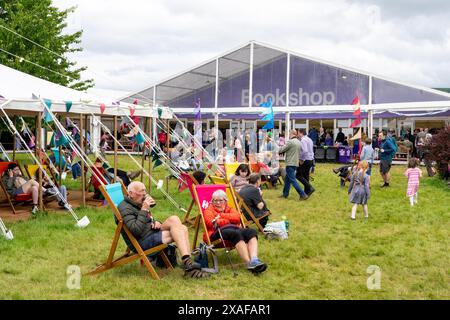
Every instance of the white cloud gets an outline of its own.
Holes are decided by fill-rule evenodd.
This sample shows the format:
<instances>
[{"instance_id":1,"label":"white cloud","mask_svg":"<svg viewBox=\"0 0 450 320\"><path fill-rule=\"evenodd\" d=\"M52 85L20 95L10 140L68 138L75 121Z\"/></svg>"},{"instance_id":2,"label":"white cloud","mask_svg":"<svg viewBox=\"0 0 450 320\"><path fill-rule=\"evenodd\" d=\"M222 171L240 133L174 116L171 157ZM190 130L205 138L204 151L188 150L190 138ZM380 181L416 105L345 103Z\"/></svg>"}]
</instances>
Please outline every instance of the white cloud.
<instances>
[{"instance_id":1,"label":"white cloud","mask_svg":"<svg viewBox=\"0 0 450 320\"><path fill-rule=\"evenodd\" d=\"M252 1L230 0L226 1L132 0L125 2L100 0L92 1L79 1L58 0L53 3L62 8L78 4L78 9L69 19L69 31L84 29L82 45L85 51L73 57L81 65L88 65L90 72L85 72L85 77L94 77L98 88L129 90L137 90L202 62L250 40L257 40L294 51L411 83L434 87L450 86L450 21L448 1L414 1L414 6L408 0L401 5L396 1L360 1L342 0L300 1L288 0L270 1L266 0Z\"/></svg>"}]
</instances>

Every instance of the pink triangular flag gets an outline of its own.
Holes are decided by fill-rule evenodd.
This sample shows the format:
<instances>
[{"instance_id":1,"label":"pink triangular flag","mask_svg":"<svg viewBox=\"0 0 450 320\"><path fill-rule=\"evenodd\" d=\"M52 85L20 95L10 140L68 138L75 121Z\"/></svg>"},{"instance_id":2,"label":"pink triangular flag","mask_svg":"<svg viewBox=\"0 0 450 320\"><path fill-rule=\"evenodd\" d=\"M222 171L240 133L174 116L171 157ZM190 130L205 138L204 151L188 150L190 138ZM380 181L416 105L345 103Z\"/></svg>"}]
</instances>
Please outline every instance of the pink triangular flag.
<instances>
[{"instance_id":1,"label":"pink triangular flag","mask_svg":"<svg viewBox=\"0 0 450 320\"><path fill-rule=\"evenodd\" d=\"M138 100L136 98L133 102L133 104L137 105L138 104Z\"/></svg>"},{"instance_id":2,"label":"pink triangular flag","mask_svg":"<svg viewBox=\"0 0 450 320\"><path fill-rule=\"evenodd\" d=\"M106 108L105 104L104 103L100 103L100 110L102 114L103 114Z\"/></svg>"}]
</instances>

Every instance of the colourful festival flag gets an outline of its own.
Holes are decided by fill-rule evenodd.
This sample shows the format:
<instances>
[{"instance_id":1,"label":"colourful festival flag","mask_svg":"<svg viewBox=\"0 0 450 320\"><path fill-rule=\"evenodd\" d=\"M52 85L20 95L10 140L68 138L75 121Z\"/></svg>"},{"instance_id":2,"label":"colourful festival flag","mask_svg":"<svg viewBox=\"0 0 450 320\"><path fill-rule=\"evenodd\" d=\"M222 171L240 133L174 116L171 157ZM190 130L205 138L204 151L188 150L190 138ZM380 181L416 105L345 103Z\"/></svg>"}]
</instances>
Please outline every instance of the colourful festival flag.
<instances>
[{"instance_id":1,"label":"colourful festival flag","mask_svg":"<svg viewBox=\"0 0 450 320\"><path fill-rule=\"evenodd\" d=\"M72 105L72 101L66 101L65 104L66 108L66 112L70 112Z\"/></svg>"},{"instance_id":2,"label":"colourful festival flag","mask_svg":"<svg viewBox=\"0 0 450 320\"><path fill-rule=\"evenodd\" d=\"M103 114L106 108L105 104L104 103L100 103L100 108L101 114Z\"/></svg>"}]
</instances>

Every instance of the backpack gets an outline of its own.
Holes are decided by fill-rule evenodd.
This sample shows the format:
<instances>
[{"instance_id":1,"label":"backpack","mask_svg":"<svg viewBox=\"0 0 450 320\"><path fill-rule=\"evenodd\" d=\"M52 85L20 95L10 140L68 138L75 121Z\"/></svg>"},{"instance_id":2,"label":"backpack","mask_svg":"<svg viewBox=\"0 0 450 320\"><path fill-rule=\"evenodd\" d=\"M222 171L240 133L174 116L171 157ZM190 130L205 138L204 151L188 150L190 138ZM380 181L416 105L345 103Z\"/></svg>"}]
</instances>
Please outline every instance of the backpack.
<instances>
[{"instance_id":1,"label":"backpack","mask_svg":"<svg viewBox=\"0 0 450 320\"><path fill-rule=\"evenodd\" d=\"M198 248L194 249L193 253L191 254L195 256L194 261L200 264L201 266L201 270L205 272L212 273L218 273L218 260L215 251L211 245L206 245L205 243L201 243ZM212 258L213 264L213 268L209 268L209 254Z\"/></svg>"}]
</instances>

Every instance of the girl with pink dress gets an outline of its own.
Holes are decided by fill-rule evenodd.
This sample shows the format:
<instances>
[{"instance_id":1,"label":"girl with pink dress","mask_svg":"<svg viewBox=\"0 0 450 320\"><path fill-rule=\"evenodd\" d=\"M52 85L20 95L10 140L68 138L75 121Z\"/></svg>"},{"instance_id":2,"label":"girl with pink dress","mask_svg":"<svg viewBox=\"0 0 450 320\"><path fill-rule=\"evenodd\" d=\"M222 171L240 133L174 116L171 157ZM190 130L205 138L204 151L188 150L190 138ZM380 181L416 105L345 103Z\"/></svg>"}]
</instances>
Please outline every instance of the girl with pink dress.
<instances>
[{"instance_id":1,"label":"girl with pink dress","mask_svg":"<svg viewBox=\"0 0 450 320\"><path fill-rule=\"evenodd\" d=\"M405 171L405 175L408 179L408 184L407 189L406 196L409 197L411 207L418 203L418 197L419 181L421 176L422 178L422 172L420 168L418 168L419 164L419 159L415 158L411 158L409 161L408 165L408 169Z\"/></svg>"}]
</instances>

